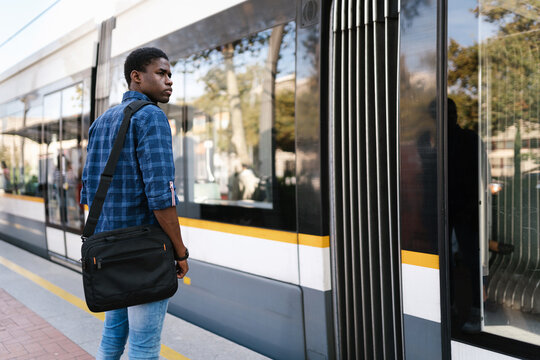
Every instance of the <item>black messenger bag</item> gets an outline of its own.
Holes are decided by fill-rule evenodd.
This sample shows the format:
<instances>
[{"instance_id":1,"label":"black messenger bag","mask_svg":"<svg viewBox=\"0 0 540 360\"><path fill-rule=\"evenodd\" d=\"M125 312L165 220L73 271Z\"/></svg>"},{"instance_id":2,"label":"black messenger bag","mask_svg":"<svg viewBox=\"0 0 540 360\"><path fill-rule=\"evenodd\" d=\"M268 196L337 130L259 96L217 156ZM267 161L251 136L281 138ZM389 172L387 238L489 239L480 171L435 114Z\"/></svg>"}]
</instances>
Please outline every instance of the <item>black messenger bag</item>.
<instances>
[{"instance_id":1,"label":"black messenger bag","mask_svg":"<svg viewBox=\"0 0 540 360\"><path fill-rule=\"evenodd\" d=\"M132 115L142 107L153 103L146 101L138 100L130 103L124 110L124 118L103 172L83 232L82 257L83 283L86 302L91 311L100 312L142 304L169 298L176 292L178 287L172 242L159 225L141 225L93 234L99 218L108 189L112 180L115 168L124 143L125 137Z\"/></svg>"}]
</instances>

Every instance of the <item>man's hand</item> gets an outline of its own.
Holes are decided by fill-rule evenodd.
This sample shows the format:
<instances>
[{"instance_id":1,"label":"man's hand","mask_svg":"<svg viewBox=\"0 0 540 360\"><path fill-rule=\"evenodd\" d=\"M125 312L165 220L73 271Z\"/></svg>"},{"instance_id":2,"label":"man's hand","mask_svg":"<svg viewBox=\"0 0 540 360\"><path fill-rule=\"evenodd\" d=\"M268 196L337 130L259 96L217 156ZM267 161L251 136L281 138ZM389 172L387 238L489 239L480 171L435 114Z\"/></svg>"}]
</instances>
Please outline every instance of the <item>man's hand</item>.
<instances>
[{"instance_id":1,"label":"man's hand","mask_svg":"<svg viewBox=\"0 0 540 360\"><path fill-rule=\"evenodd\" d=\"M176 264L177 277L178 279L182 279L185 276L189 269L187 259L182 261L177 261Z\"/></svg>"},{"instance_id":2,"label":"man's hand","mask_svg":"<svg viewBox=\"0 0 540 360\"><path fill-rule=\"evenodd\" d=\"M154 210L154 213L161 227L171 240L175 251L178 257L182 257L186 255L186 248L182 240L180 228L175 206L160 210ZM186 258L186 260L176 262L177 279L182 279L188 271L189 267Z\"/></svg>"}]
</instances>

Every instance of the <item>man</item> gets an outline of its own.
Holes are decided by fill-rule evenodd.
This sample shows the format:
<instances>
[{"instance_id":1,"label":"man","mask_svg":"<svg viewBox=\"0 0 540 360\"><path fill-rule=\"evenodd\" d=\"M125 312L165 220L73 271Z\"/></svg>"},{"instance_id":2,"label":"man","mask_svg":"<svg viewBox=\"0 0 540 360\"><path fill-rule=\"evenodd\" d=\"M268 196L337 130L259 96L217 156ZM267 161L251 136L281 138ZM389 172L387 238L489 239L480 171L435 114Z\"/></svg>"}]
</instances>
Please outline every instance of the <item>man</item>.
<instances>
[{"instance_id":1,"label":"man","mask_svg":"<svg viewBox=\"0 0 540 360\"><path fill-rule=\"evenodd\" d=\"M177 277L181 279L188 272L187 250L183 243L177 218L174 181L175 175L172 148L171 132L167 118L161 109L153 105L147 105L133 115L126 136L125 142L96 228L95 233L131 226L158 223L170 238L177 254ZM172 85L170 64L165 53L157 48L143 48L133 51L127 58L124 65L124 74L130 90L124 94L122 103L108 110L95 121L90 128L86 163L83 174L83 187L81 191L81 203L91 205L98 187L100 176L104 168L123 118L124 108L131 102L139 99L155 102L167 103L172 92ZM129 359L159 359L160 339L164 317L167 309L168 299L106 312L104 327L97 359L120 359L129 334Z\"/></svg>"}]
</instances>

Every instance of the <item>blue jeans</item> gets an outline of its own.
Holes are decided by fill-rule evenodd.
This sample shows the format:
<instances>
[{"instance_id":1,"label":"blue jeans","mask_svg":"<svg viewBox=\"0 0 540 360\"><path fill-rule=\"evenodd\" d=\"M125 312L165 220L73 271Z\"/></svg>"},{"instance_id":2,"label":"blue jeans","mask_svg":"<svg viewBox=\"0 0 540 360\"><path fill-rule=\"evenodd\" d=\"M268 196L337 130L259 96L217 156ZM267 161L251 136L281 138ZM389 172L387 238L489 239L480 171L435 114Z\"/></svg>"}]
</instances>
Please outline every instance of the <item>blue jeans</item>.
<instances>
[{"instance_id":1,"label":"blue jeans","mask_svg":"<svg viewBox=\"0 0 540 360\"><path fill-rule=\"evenodd\" d=\"M105 319L101 342L98 351L97 360L116 360L121 358L126 342L129 334L129 359L159 359L161 345L160 341L164 318L167 310L168 299L159 301L105 312Z\"/></svg>"}]
</instances>

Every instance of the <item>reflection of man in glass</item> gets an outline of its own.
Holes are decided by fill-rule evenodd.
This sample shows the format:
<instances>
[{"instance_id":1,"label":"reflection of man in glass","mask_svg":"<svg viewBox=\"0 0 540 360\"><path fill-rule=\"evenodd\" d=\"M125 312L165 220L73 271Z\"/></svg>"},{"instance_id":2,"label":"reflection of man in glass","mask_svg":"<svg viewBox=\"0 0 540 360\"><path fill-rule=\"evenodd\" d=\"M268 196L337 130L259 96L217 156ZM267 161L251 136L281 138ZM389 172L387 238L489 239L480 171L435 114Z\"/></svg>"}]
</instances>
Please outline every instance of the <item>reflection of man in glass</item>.
<instances>
[{"instance_id":1,"label":"reflection of man in glass","mask_svg":"<svg viewBox=\"0 0 540 360\"><path fill-rule=\"evenodd\" d=\"M479 237L479 218L478 165L479 137L475 132L460 127L457 122L457 110L455 102L449 98L448 103L448 184L449 238L452 244L453 264L453 276L457 285L453 290L452 297L453 311L461 315L457 322L465 321L461 327L462 331L472 333L480 331L480 302L480 260ZM471 304L467 303L464 299L471 299Z\"/></svg>"}]
</instances>

